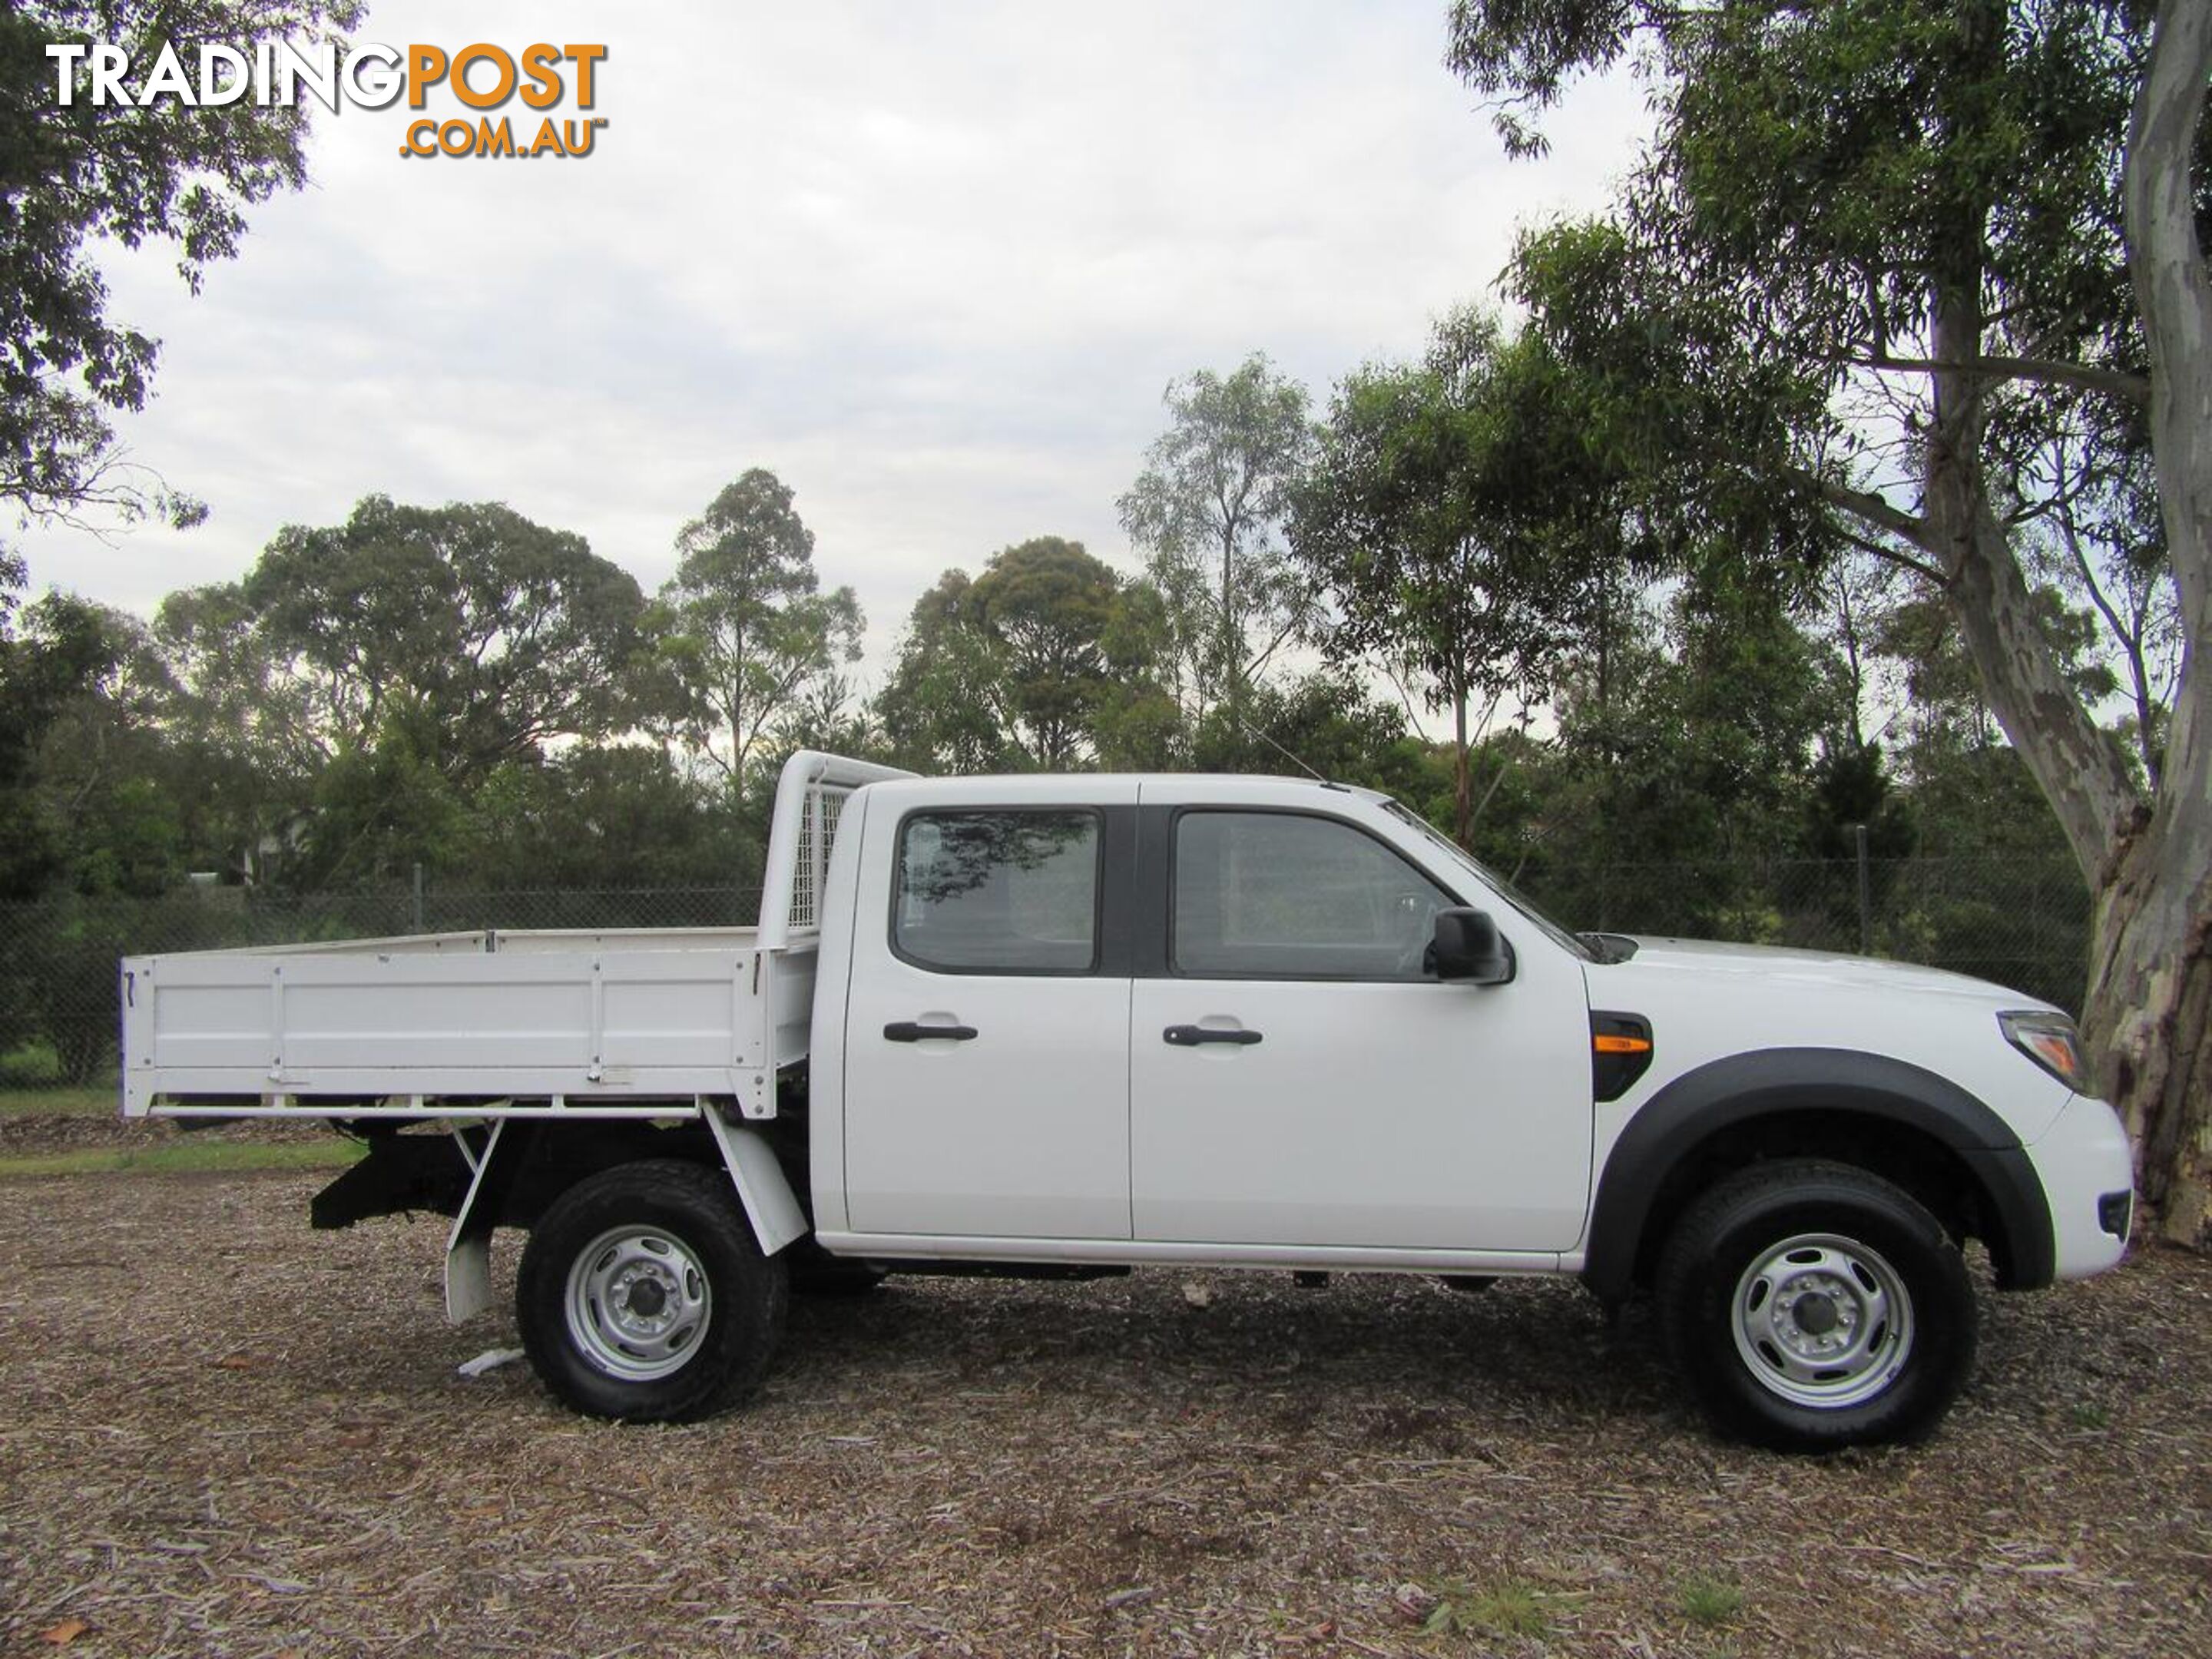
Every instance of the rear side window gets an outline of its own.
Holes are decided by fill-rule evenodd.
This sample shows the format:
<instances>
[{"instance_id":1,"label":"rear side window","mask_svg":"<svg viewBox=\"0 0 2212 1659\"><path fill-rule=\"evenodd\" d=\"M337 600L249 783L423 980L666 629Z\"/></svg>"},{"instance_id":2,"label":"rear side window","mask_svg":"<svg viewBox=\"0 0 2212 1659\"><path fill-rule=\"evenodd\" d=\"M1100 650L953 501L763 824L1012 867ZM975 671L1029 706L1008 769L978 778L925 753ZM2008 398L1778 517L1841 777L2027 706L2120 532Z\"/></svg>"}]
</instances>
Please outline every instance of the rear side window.
<instances>
[{"instance_id":1,"label":"rear side window","mask_svg":"<svg viewBox=\"0 0 2212 1659\"><path fill-rule=\"evenodd\" d=\"M1079 974L1094 971L1097 960L1101 819L1096 812L1061 810L914 813L900 827L892 941L898 955L919 966L955 973Z\"/></svg>"},{"instance_id":2,"label":"rear side window","mask_svg":"<svg viewBox=\"0 0 2212 1659\"><path fill-rule=\"evenodd\" d=\"M1206 976L1379 980L1421 980L1435 915L1454 900L1396 852L1341 821L1299 815L1206 810L1187 812L1177 820L1175 840L1172 958L1176 972Z\"/></svg>"}]
</instances>

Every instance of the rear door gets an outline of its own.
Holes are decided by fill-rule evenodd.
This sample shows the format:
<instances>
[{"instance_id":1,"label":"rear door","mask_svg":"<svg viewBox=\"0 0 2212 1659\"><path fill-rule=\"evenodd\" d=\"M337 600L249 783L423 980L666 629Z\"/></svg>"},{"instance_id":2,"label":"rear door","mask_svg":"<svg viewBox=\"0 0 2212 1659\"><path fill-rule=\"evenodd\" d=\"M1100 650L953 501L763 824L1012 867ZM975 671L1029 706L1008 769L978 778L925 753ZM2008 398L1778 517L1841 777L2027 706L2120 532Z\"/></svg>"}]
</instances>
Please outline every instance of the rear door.
<instances>
[{"instance_id":1,"label":"rear door","mask_svg":"<svg viewBox=\"0 0 2212 1659\"><path fill-rule=\"evenodd\" d=\"M1144 784L1142 856L1168 878L1148 878L1146 906L1164 910L1164 951L1152 960L1141 946L1131 1015L1133 1212L1136 1239L1211 1243L1546 1252L1571 1248L1584 1224L1594 1109L1586 994L1578 962L1539 929L1458 870L1430 872L1355 807L1341 812L1234 804L1235 786L1165 780ZM1516 979L1498 987L1439 983L1422 966L1437 909L1461 903L1488 910L1516 951Z\"/></svg>"},{"instance_id":2,"label":"rear door","mask_svg":"<svg viewBox=\"0 0 2212 1659\"><path fill-rule=\"evenodd\" d=\"M854 1231L961 1237L1128 1239L1128 885L1134 852L1134 781L1077 778L1009 781L1003 791L947 805L944 792L884 785L868 817L858 891L876 897L858 915L847 1013L844 1164L848 1224Z\"/></svg>"}]
</instances>

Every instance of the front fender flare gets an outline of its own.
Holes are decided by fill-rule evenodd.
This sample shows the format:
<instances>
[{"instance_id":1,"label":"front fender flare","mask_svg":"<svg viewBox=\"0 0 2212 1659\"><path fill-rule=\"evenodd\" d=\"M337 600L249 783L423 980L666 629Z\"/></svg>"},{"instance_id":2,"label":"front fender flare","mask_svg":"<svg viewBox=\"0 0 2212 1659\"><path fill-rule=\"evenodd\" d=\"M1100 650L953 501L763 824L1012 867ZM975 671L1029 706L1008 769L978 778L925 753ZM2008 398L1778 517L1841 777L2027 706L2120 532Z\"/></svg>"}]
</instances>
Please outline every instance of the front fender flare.
<instances>
[{"instance_id":1,"label":"front fender flare","mask_svg":"<svg viewBox=\"0 0 2212 1659\"><path fill-rule=\"evenodd\" d=\"M1998 1259L2006 1288L2033 1288L2051 1283L2055 1273L2055 1246L2046 1196L2018 1137L1987 1104L1949 1079L1902 1060L1853 1050L1791 1047L1736 1054L1694 1069L1662 1087L1634 1114L1611 1149L1597 1185L1583 1276L1589 1287L1609 1303L1624 1298L1633 1280L1655 1201L1680 1162L1717 1132L1759 1118L1799 1113L1842 1115L1903 1126L1927 1135L1954 1152L1971 1173L2004 1241Z\"/></svg>"}]
</instances>

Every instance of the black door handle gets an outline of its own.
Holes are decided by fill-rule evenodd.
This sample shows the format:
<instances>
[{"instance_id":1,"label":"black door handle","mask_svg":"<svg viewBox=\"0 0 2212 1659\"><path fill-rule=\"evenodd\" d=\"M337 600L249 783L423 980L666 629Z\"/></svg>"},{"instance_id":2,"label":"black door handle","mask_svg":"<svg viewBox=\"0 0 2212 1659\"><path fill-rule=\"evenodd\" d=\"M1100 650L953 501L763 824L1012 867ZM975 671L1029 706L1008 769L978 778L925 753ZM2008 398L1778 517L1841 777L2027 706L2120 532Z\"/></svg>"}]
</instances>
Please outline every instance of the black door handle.
<instances>
[{"instance_id":1,"label":"black door handle","mask_svg":"<svg viewBox=\"0 0 2212 1659\"><path fill-rule=\"evenodd\" d=\"M1222 1030L1185 1024L1167 1027L1163 1033L1164 1042L1176 1046L1194 1046L1209 1043L1224 1043L1245 1046L1256 1044L1262 1041L1262 1034L1258 1031L1243 1029Z\"/></svg>"},{"instance_id":2,"label":"black door handle","mask_svg":"<svg viewBox=\"0 0 2212 1659\"><path fill-rule=\"evenodd\" d=\"M888 1023L884 1029L884 1036L890 1042L908 1043L928 1040L968 1041L975 1039L978 1035L976 1029L967 1025L927 1025L913 1021Z\"/></svg>"}]
</instances>

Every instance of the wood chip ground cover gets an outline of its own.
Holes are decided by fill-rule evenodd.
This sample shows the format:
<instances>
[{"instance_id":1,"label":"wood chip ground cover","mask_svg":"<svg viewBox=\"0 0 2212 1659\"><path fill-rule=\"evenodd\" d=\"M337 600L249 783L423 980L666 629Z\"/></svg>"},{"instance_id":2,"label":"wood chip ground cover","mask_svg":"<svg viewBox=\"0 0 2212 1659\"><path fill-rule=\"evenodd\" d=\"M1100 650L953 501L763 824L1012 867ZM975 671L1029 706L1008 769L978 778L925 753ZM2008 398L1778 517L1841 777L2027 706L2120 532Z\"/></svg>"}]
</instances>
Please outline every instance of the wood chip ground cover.
<instances>
[{"instance_id":1,"label":"wood chip ground cover","mask_svg":"<svg viewBox=\"0 0 2212 1659\"><path fill-rule=\"evenodd\" d=\"M2106 1279L2038 1297L1988 1295L1978 1379L1938 1439L1920 1449L1790 1461L1716 1443L1681 1406L1638 1317L1614 1330L1571 1285L1527 1282L1469 1297L1418 1279L1359 1278L1304 1291L1283 1276L1157 1273L1081 1285L903 1279L859 1302L797 1302L781 1358L752 1408L693 1427L621 1430L559 1410L520 1363L463 1378L460 1363L516 1340L506 1312L453 1329L441 1319L441 1222L398 1218L319 1235L303 1218L317 1175L0 1181L0 1654L1048 1655L2212 1655L2212 1264L2158 1252ZM510 1277L519 1241L502 1234L495 1265Z\"/></svg>"}]
</instances>

